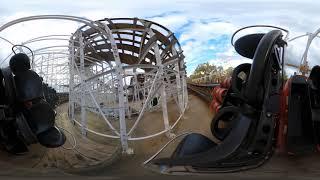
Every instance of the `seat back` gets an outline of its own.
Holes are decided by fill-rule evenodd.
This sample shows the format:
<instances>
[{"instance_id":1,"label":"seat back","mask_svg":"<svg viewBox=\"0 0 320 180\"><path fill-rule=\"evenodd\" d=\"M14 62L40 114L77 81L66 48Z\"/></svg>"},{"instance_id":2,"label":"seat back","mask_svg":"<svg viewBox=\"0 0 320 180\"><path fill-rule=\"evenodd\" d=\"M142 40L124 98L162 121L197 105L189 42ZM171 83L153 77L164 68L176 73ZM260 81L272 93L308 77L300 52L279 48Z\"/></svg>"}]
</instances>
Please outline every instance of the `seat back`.
<instances>
[{"instance_id":1,"label":"seat back","mask_svg":"<svg viewBox=\"0 0 320 180\"><path fill-rule=\"evenodd\" d=\"M16 91L17 100L21 102L29 101L30 100L39 98L43 98L43 94L44 94L42 87L42 81L39 75L35 72L31 70L27 70L23 72L16 73L14 77L14 81L16 88L15 87Z\"/></svg>"},{"instance_id":2,"label":"seat back","mask_svg":"<svg viewBox=\"0 0 320 180\"><path fill-rule=\"evenodd\" d=\"M311 107L312 121L314 125L314 132L317 144L320 145L320 66L314 66L311 71L308 82L309 82L309 86L310 100Z\"/></svg>"},{"instance_id":3,"label":"seat back","mask_svg":"<svg viewBox=\"0 0 320 180\"><path fill-rule=\"evenodd\" d=\"M288 98L288 117L287 140L287 150L290 152L297 154L297 153L310 152L314 151L315 146L313 130L313 126L311 112L310 102L309 89L306 77L297 75L291 78L291 86Z\"/></svg>"}]
</instances>

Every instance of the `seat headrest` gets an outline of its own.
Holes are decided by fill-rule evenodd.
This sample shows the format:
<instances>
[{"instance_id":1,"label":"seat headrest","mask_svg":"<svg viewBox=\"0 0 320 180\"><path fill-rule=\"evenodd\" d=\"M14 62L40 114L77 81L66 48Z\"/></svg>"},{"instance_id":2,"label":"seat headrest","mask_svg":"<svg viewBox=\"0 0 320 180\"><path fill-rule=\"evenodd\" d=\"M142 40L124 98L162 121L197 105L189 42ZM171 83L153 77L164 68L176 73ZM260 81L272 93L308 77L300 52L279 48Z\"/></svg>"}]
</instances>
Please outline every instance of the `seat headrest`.
<instances>
[{"instance_id":1,"label":"seat headrest","mask_svg":"<svg viewBox=\"0 0 320 180\"><path fill-rule=\"evenodd\" d=\"M39 75L35 72L31 70L27 70L27 71L17 73L14 77L16 89L17 99L21 102L30 100L41 97L43 96L42 81Z\"/></svg>"},{"instance_id":2,"label":"seat headrest","mask_svg":"<svg viewBox=\"0 0 320 180\"><path fill-rule=\"evenodd\" d=\"M256 49L260 41L265 34L263 33L259 33L255 34L252 34L246 35L242 37L237 40L236 41L234 45L236 51L241 55L247 58L252 59L253 59Z\"/></svg>"},{"instance_id":3,"label":"seat headrest","mask_svg":"<svg viewBox=\"0 0 320 180\"><path fill-rule=\"evenodd\" d=\"M30 60L28 56L26 54L22 53L18 53L14 55L13 55L10 60L9 64L10 68L14 74L17 73L25 71L30 69L31 68L30 64Z\"/></svg>"}]
</instances>

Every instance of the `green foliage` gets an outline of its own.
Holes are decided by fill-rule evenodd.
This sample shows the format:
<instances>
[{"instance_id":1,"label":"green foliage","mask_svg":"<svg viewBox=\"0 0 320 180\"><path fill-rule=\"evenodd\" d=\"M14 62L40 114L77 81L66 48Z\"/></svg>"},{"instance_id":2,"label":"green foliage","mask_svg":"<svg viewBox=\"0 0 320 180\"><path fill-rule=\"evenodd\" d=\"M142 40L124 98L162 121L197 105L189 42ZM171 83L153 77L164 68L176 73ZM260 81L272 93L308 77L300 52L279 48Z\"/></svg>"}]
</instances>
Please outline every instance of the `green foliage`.
<instances>
[{"instance_id":1,"label":"green foliage","mask_svg":"<svg viewBox=\"0 0 320 180\"><path fill-rule=\"evenodd\" d=\"M214 78L223 79L221 78L229 77L232 75L233 69L232 67L225 69L221 66L216 66L207 62L208 63L199 64L193 73L193 74L190 75L190 80L200 78L206 76L211 76Z\"/></svg>"},{"instance_id":2,"label":"green foliage","mask_svg":"<svg viewBox=\"0 0 320 180\"><path fill-rule=\"evenodd\" d=\"M193 73L190 77L192 79L194 79L202 77L208 75L212 72L216 72L217 71L217 67L213 65L212 65L207 62L208 63L199 64Z\"/></svg>"},{"instance_id":3,"label":"green foliage","mask_svg":"<svg viewBox=\"0 0 320 180\"><path fill-rule=\"evenodd\" d=\"M233 67L230 67L225 70L226 74L226 76L231 77L234 69Z\"/></svg>"}]
</instances>

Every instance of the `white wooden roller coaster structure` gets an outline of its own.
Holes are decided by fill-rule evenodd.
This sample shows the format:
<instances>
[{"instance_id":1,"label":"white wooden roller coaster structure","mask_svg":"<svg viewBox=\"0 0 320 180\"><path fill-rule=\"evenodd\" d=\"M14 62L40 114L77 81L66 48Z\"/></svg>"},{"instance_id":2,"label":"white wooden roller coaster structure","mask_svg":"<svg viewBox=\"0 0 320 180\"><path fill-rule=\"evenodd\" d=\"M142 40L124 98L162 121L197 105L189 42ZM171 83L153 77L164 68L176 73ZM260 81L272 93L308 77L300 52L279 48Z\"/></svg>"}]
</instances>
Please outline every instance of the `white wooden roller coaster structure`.
<instances>
[{"instance_id":1,"label":"white wooden roller coaster structure","mask_svg":"<svg viewBox=\"0 0 320 180\"><path fill-rule=\"evenodd\" d=\"M94 21L80 17L61 15L42 15L20 18L0 26L0 38L14 46L13 51L24 51L32 60L32 69L42 76L43 80L59 92L69 92L69 120L80 127L82 135L85 136L89 133L108 138L119 139L124 153L132 153L132 149L128 145L128 141L142 140L165 134L172 137L171 131L182 118L188 102L188 97L186 79L186 69L183 54L179 42L173 33L165 27L154 22L137 18L117 18ZM73 21L82 24L71 34L50 34L38 37L34 37L19 44L15 44L1 34L6 29L17 24L38 20ZM161 131L138 137L134 137L133 133L146 112L156 109L161 109L164 127ZM95 113L104 120L111 133L102 133L88 127L87 112ZM176 120L169 120L167 106L168 101L174 101L179 110ZM1 60L1 64L6 63L13 53ZM132 127L127 124L128 119L134 119ZM32 50L26 51L26 46Z\"/></svg>"}]
</instances>

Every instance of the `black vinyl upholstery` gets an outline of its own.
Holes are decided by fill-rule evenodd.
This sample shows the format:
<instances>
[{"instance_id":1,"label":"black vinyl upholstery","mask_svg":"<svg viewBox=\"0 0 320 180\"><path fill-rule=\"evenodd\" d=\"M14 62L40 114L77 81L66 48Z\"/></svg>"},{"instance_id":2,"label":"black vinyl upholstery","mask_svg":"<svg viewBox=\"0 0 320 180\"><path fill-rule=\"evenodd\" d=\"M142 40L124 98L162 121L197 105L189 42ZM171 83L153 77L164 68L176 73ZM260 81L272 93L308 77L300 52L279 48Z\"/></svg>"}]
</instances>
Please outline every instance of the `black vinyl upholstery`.
<instances>
[{"instance_id":1,"label":"black vinyl upholstery","mask_svg":"<svg viewBox=\"0 0 320 180\"><path fill-rule=\"evenodd\" d=\"M197 133L194 133L187 135L180 143L171 157L176 158L188 156L199 153L207 151L207 150L212 148L217 145L217 144L205 136Z\"/></svg>"},{"instance_id":2,"label":"black vinyl upholstery","mask_svg":"<svg viewBox=\"0 0 320 180\"><path fill-rule=\"evenodd\" d=\"M275 52L274 46L281 37L281 31L275 30L265 34L257 34L251 35L241 38L235 43L235 47L238 53L246 57L253 58L253 65L248 64L240 65L239 69L249 76L246 80L241 82L242 84L237 84L238 79L233 79L231 83L235 85L235 90L229 89L220 109L218 114L212 119L211 129L213 133L221 142L217 144L206 137L202 135L194 133L189 135L182 140L171 157L155 159L152 162L157 165L178 166L191 166L197 170L209 171L213 172L218 171L231 171L242 170L251 167L256 167L264 163L270 156L273 150L272 146L276 121L275 118L278 111L271 107L279 104L279 96L273 96L280 93L279 73L279 69L272 69L274 64L279 64L278 60L269 55ZM220 120L228 123L227 128L218 128L217 123ZM264 99L265 96L274 97Z\"/></svg>"},{"instance_id":3,"label":"black vinyl upholstery","mask_svg":"<svg viewBox=\"0 0 320 180\"><path fill-rule=\"evenodd\" d=\"M311 115L310 99L308 86L306 78L302 76L293 76L291 79L291 86L289 95L288 100L288 118L287 147L289 152L296 153L303 153L313 151L315 147L313 125Z\"/></svg>"},{"instance_id":4,"label":"black vinyl upholstery","mask_svg":"<svg viewBox=\"0 0 320 180\"><path fill-rule=\"evenodd\" d=\"M44 100L44 95L42 87L42 79L38 74L30 69L30 61L27 55L20 53L13 56L10 60L10 66L1 70L1 74L3 77L4 93L6 98L6 102L11 109L11 112L15 118L10 127L10 131L4 131L10 134L11 137L7 140L6 146L7 150L15 154L27 151L26 145L34 144L38 142L44 146L51 148L60 146L64 144L66 140L65 136L55 125L55 113L51 106Z\"/></svg>"},{"instance_id":5,"label":"black vinyl upholstery","mask_svg":"<svg viewBox=\"0 0 320 180\"><path fill-rule=\"evenodd\" d=\"M266 71L271 70L271 64L275 62L272 62L271 53L273 53L273 48L276 43L281 37L282 36L281 31L277 30L273 30L263 36L259 43L254 55L253 60L251 67L250 73L244 94L245 98L246 98L249 105L257 106L261 106L264 97L263 96L265 93L265 87L263 87L263 84L266 84L266 79L267 79L266 75L271 75L265 73ZM276 65L280 63L276 62ZM272 59L275 61L277 60Z\"/></svg>"},{"instance_id":6,"label":"black vinyl upholstery","mask_svg":"<svg viewBox=\"0 0 320 180\"><path fill-rule=\"evenodd\" d=\"M16 93L18 101L22 102L34 99L39 98L43 96L42 81L38 74L35 72L31 70L27 70L23 72L16 73L14 77L16 88Z\"/></svg>"},{"instance_id":7,"label":"black vinyl upholstery","mask_svg":"<svg viewBox=\"0 0 320 180\"><path fill-rule=\"evenodd\" d=\"M40 100L40 101L32 106L29 110L25 111L24 112L24 113L27 118L30 125L32 129L35 134L39 134L49 129L54 126L55 120L55 113L48 103L46 101L42 100Z\"/></svg>"},{"instance_id":8,"label":"black vinyl upholstery","mask_svg":"<svg viewBox=\"0 0 320 180\"><path fill-rule=\"evenodd\" d=\"M44 146L48 148L54 148L62 146L65 142L66 141L66 137L61 131L61 130L54 126L52 127L46 131L43 132L37 135L39 143Z\"/></svg>"},{"instance_id":9,"label":"black vinyl upholstery","mask_svg":"<svg viewBox=\"0 0 320 180\"><path fill-rule=\"evenodd\" d=\"M320 90L320 66L318 65L316 66L314 66L311 71L310 73L309 80L310 78L312 88L315 89Z\"/></svg>"},{"instance_id":10,"label":"black vinyl upholstery","mask_svg":"<svg viewBox=\"0 0 320 180\"><path fill-rule=\"evenodd\" d=\"M31 68L30 64L30 60L28 56L26 54L22 53L18 53L11 57L9 64L10 68L14 74L16 74L20 72L24 72L30 69Z\"/></svg>"},{"instance_id":11,"label":"black vinyl upholstery","mask_svg":"<svg viewBox=\"0 0 320 180\"><path fill-rule=\"evenodd\" d=\"M320 66L314 66L311 71L309 78L309 82L308 80L310 86L309 90L310 92L310 96L312 119L314 127L317 144L320 144Z\"/></svg>"},{"instance_id":12,"label":"black vinyl upholstery","mask_svg":"<svg viewBox=\"0 0 320 180\"><path fill-rule=\"evenodd\" d=\"M8 67L1 69L1 71L3 76L5 93L6 103L8 103L11 107L11 105L15 104L16 95L15 94L15 88L14 81L11 69Z\"/></svg>"},{"instance_id":13,"label":"black vinyl upholstery","mask_svg":"<svg viewBox=\"0 0 320 180\"><path fill-rule=\"evenodd\" d=\"M251 68L251 64L247 63L246 63L238 65L236 68L234 68L232 75L231 88L234 94L235 93L239 95L239 96L243 96L243 92L249 76ZM244 79L240 78L239 76L242 74L240 74L241 72L244 77L244 73L245 75Z\"/></svg>"},{"instance_id":14,"label":"black vinyl upholstery","mask_svg":"<svg viewBox=\"0 0 320 180\"><path fill-rule=\"evenodd\" d=\"M263 33L259 33L255 34L251 34L243 36L236 41L234 45L237 52L238 53L243 56L250 59L253 59L255 52L260 41L265 34Z\"/></svg>"},{"instance_id":15,"label":"black vinyl upholstery","mask_svg":"<svg viewBox=\"0 0 320 180\"><path fill-rule=\"evenodd\" d=\"M190 165L202 167L214 165L218 160L222 160L235 153L241 145L245 138L249 129L252 120L245 116L239 116L234 128L221 144L217 145L214 145L214 142L210 143L210 146L207 147L211 147L206 150L202 150L202 152L189 155L185 156L181 156L170 158L158 159L154 160L154 164L177 165ZM198 152L195 150L188 150L188 152ZM205 139L201 137L201 141ZM207 140L203 141L207 144ZM183 150L179 150L180 153ZM194 147L196 146L191 146Z\"/></svg>"}]
</instances>

